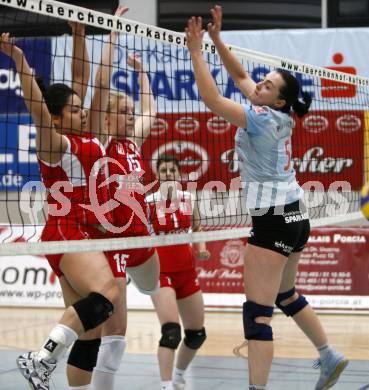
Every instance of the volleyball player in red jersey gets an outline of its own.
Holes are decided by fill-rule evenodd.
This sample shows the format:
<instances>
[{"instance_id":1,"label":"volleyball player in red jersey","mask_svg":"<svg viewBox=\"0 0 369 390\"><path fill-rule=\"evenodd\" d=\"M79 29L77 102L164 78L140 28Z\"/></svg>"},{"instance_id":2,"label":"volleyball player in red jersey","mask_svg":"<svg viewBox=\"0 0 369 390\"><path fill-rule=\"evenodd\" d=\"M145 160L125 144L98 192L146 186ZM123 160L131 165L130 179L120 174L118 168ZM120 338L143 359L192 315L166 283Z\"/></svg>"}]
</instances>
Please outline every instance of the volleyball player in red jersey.
<instances>
[{"instance_id":1,"label":"volleyball player in red jersey","mask_svg":"<svg viewBox=\"0 0 369 390\"><path fill-rule=\"evenodd\" d=\"M160 261L160 291L151 297L161 325L162 335L159 343L158 358L162 385L162 389L184 389L185 385L184 375L185 371L206 338L204 323L204 305L195 267L195 256L199 259L208 259L209 255L205 243L198 243L195 250L188 244L183 244L157 248ZM158 235L178 232L201 231L199 212L198 208L190 193L173 188L180 179L180 169L179 162L172 154L159 157L157 164L157 176L161 185L158 191L146 197L149 210L149 218L153 233ZM172 380L175 352L181 341L181 328L179 322L181 316L185 336L180 346L176 362L173 381Z\"/></svg>"},{"instance_id":2,"label":"volleyball player in red jersey","mask_svg":"<svg viewBox=\"0 0 369 390\"><path fill-rule=\"evenodd\" d=\"M93 238L117 238L148 235L147 225L146 205L143 193L144 189L139 179L143 173L143 163L139 147L147 136L155 119L156 112L148 78L137 56L131 54L127 59L127 63L139 73L141 109L135 119L133 101L124 93L110 93L104 129L97 136L107 149L111 198L117 201L112 213L114 220L112 228L106 233L101 233ZM67 372L70 389L87 389L88 384L92 381L92 388L96 390L112 390L114 386L114 378L121 362L125 347L125 336L127 320L126 299L126 268L141 293L153 294L159 287L159 262L155 250L151 248L106 252L115 275L122 299L121 314L123 325L115 323L112 319L105 323L102 329L82 336L74 345L69 356ZM87 51L82 53L83 40L80 33L74 35L72 73L73 85L80 86L81 96L86 96L82 86L87 85L90 72L90 65ZM103 51L104 64L110 63L109 68L104 68L104 77L111 78L113 48ZM101 336L100 349L97 342ZM88 358L94 356L94 361Z\"/></svg>"},{"instance_id":3,"label":"volleyball player in red jersey","mask_svg":"<svg viewBox=\"0 0 369 390\"><path fill-rule=\"evenodd\" d=\"M130 97L122 93L110 93L107 111L105 131L107 135L104 141L109 159L109 173L111 178L115 177L111 184L111 196L121 202L113 212L114 221L117 227L116 231L112 232L112 236L116 238L122 237L149 236L147 225L147 212L145 200L145 194L147 190L142 183L144 172L144 166L140 148L142 144L149 134L151 128L155 122L156 114L155 104L148 77L143 67L138 55L130 54L127 59L127 64L139 73L140 97L140 113L135 115L134 103ZM127 270L136 286L142 293L151 295L159 288L159 262L156 252L153 248L127 250L111 252L110 256L117 258L122 255L126 257L126 264Z\"/></svg>"},{"instance_id":4,"label":"volleyball player in red jersey","mask_svg":"<svg viewBox=\"0 0 369 390\"><path fill-rule=\"evenodd\" d=\"M104 127L106 105L108 100L109 79L103 78L103 71L96 77L94 94L88 119L82 109L81 100L73 89L64 84L54 84L42 92L22 51L10 37L8 33L1 33L0 50L14 60L21 82L24 99L36 126L36 145L43 181L49 192L49 216L41 239L45 241L87 239L100 225L101 221L109 223L111 219L110 214L100 206L98 215L92 211L109 200L109 192L107 188L98 186L105 180L104 171L99 169L105 155L104 149L97 139L90 136L84 137L83 132L86 127L96 134ZM59 278L67 308L60 321L53 329L41 350L37 352L28 352L17 358L18 368L33 390L48 390L50 375L55 368L58 359L80 334L98 327L112 316L114 309L121 306L121 298L117 284L105 255L100 252L90 251L82 253L70 253L47 256L50 263ZM97 192L91 193L89 184L92 175L95 181ZM63 180L55 180L55 176Z\"/></svg>"}]
</instances>

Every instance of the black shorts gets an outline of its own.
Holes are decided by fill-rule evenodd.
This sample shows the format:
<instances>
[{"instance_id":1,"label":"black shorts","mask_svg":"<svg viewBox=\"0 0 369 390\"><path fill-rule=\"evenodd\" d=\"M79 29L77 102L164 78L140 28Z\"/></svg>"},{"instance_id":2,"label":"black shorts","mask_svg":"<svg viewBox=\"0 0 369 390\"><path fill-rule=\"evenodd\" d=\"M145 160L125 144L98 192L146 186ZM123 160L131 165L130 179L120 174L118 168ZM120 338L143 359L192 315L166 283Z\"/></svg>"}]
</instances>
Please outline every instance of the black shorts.
<instances>
[{"instance_id":1,"label":"black shorts","mask_svg":"<svg viewBox=\"0 0 369 390\"><path fill-rule=\"evenodd\" d=\"M272 250L288 257L293 252L299 252L303 250L308 240L310 233L310 228L309 217L305 206L301 201L297 201L288 205L273 207L266 209L259 209L251 210L252 221L253 227L248 242L253 245Z\"/></svg>"}]
</instances>

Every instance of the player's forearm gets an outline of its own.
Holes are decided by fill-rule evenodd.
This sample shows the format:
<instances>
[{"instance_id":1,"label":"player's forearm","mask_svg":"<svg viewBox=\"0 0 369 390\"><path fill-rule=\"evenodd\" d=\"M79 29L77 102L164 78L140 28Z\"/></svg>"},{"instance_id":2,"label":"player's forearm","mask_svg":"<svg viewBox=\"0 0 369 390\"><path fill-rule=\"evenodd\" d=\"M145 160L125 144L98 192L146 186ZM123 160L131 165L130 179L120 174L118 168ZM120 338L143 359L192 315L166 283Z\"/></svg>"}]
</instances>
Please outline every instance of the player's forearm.
<instances>
[{"instance_id":1,"label":"player's forearm","mask_svg":"<svg viewBox=\"0 0 369 390\"><path fill-rule=\"evenodd\" d=\"M90 64L85 37L85 30L84 26L77 29L73 29L73 44L72 67L72 72L73 88L80 97L83 102L84 100L88 85L89 78L90 74Z\"/></svg>"},{"instance_id":2,"label":"player's forearm","mask_svg":"<svg viewBox=\"0 0 369 390\"><path fill-rule=\"evenodd\" d=\"M140 89L141 93L140 94L140 98L141 114L146 116L155 117L156 115L156 107L154 97L150 86L150 82L146 72L142 71L141 71L139 75Z\"/></svg>"},{"instance_id":3,"label":"player's forearm","mask_svg":"<svg viewBox=\"0 0 369 390\"><path fill-rule=\"evenodd\" d=\"M105 88L109 89L112 72L112 65L114 57L114 47L116 43L117 39L117 34L112 32L108 38L107 42L104 43L102 52L101 61L95 80L95 87Z\"/></svg>"},{"instance_id":4,"label":"player's forearm","mask_svg":"<svg viewBox=\"0 0 369 390\"><path fill-rule=\"evenodd\" d=\"M203 58L201 51L192 51L191 55L195 76L196 83L201 97L207 107L212 111L216 112L217 103L220 96L220 94L215 82Z\"/></svg>"}]
</instances>

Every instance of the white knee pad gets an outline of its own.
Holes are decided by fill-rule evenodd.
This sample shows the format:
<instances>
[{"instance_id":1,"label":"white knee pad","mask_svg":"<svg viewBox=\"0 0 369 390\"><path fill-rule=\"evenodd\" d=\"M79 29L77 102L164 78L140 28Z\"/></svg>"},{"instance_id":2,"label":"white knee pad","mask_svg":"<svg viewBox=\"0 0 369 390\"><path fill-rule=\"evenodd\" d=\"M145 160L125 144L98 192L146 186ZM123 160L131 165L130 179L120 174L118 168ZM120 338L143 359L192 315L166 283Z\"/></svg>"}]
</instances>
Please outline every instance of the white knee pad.
<instances>
[{"instance_id":1,"label":"white knee pad","mask_svg":"<svg viewBox=\"0 0 369 390\"><path fill-rule=\"evenodd\" d=\"M95 370L110 373L115 373L119 368L124 352L126 344L125 337L123 336L113 335L115 336L106 336L102 337L101 343L98 355L97 363L95 369Z\"/></svg>"},{"instance_id":2,"label":"white knee pad","mask_svg":"<svg viewBox=\"0 0 369 390\"><path fill-rule=\"evenodd\" d=\"M151 296L155 294L159 291L160 287L160 281L158 280L156 285L153 290L148 290L144 289L139 286L131 275L130 276L132 282L139 292L143 293L142 294Z\"/></svg>"},{"instance_id":3,"label":"white knee pad","mask_svg":"<svg viewBox=\"0 0 369 390\"><path fill-rule=\"evenodd\" d=\"M136 285L137 289L143 294L151 296L155 294L159 291L160 287L160 285L159 280L158 282L154 289L152 290L147 290L143 289Z\"/></svg>"}]
</instances>

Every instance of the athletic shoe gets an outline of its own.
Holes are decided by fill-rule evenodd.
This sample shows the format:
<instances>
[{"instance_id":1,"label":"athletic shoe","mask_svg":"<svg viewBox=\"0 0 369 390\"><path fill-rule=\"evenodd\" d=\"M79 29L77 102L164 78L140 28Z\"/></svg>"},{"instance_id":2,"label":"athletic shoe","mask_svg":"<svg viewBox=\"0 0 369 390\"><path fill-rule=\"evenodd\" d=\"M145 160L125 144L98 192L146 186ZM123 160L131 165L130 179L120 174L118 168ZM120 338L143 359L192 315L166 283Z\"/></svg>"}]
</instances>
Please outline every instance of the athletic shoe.
<instances>
[{"instance_id":1,"label":"athletic shoe","mask_svg":"<svg viewBox=\"0 0 369 390\"><path fill-rule=\"evenodd\" d=\"M185 388L185 384L186 384L185 380L180 380L182 381L173 381L173 389L176 390L184 390Z\"/></svg>"},{"instance_id":2,"label":"athletic shoe","mask_svg":"<svg viewBox=\"0 0 369 390\"><path fill-rule=\"evenodd\" d=\"M18 357L16 360L18 368L23 376L28 382L32 390L49 390L49 385L50 375L56 367L56 360L49 361L41 360L39 361L36 357L36 352L28 352Z\"/></svg>"},{"instance_id":3,"label":"athletic shoe","mask_svg":"<svg viewBox=\"0 0 369 390\"><path fill-rule=\"evenodd\" d=\"M338 380L340 376L343 371L347 366L349 361L345 357L345 356L338 352L333 350L328 356L327 358L323 360L319 359L315 360L313 366L315 368L320 368L321 373L318 381L316 385L315 390L325 390L331 388Z\"/></svg>"}]
</instances>

